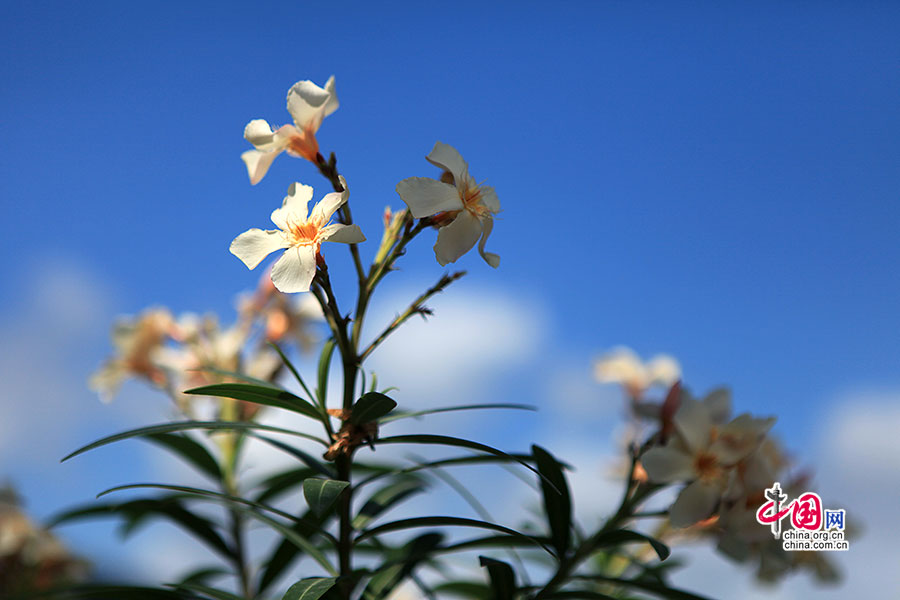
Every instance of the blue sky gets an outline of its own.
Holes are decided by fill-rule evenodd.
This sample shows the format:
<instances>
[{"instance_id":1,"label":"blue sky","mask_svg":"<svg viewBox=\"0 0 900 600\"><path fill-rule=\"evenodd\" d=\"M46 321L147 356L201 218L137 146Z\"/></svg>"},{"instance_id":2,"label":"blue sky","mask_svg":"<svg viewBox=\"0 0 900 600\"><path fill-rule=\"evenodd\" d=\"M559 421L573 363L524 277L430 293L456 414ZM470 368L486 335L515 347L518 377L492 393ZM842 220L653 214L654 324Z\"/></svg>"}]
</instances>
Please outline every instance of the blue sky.
<instances>
[{"instance_id":1,"label":"blue sky","mask_svg":"<svg viewBox=\"0 0 900 600\"><path fill-rule=\"evenodd\" d=\"M539 317L539 346L507 369L498 366L491 390L514 393L554 410L536 365L548 372L588 372L591 358L619 343L646 355L666 351L680 358L689 384L699 391L724 382L733 387L737 409L778 415L780 435L801 454L820 443L827 415L858 393L880 398L859 408L876 414L900 397L900 247L895 240L900 229L900 4L884 2L625 3L621 2L421 3L211 3L27 2L0 6L2 149L0 192L4 210L0 304L8 355L27 344L39 361L52 357L71 374L59 392L91 400L78 385L107 353L106 328L112 317L154 304L230 315L233 293L253 286L257 277L226 251L231 238L250 227L263 227L293 180L327 188L309 163L280 157L262 183L251 188L241 161L243 126L254 117L285 124L284 94L295 80L336 78L341 109L325 121L318 137L324 151L335 151L351 187L354 216L372 241L379 238L381 209L402 204L392 189L401 178L436 174L423 158L437 139L458 147L475 177L496 187L503 207L488 248L503 257L495 272L473 253L458 263L470 273L459 292L470 297L513 299ZM432 257L431 235L419 241L388 288L389 296L429 284L443 273ZM59 435L72 446L128 422L126 397L82 431ZM55 335L76 321L83 324L69 350L48 350L37 334L56 322ZM61 277L88 283L83 312L66 293L52 294ZM38 471L3 465L36 497L45 494ZM42 513L60 499L35 501ZM4 411L25 411L21 404L7 402ZM43 319L37 309L59 312Z\"/></svg>"}]
</instances>

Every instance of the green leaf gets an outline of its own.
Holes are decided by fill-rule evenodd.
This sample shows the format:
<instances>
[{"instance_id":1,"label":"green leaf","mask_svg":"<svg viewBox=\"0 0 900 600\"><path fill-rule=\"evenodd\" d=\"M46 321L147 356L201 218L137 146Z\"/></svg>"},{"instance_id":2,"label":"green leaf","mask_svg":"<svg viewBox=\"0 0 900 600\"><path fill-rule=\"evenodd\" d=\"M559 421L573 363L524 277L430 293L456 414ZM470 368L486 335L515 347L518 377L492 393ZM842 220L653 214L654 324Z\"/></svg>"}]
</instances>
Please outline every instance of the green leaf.
<instances>
[{"instance_id":1,"label":"green leaf","mask_svg":"<svg viewBox=\"0 0 900 600\"><path fill-rule=\"evenodd\" d=\"M389 550L383 553L387 558L378 568L363 592L362 597L368 600L380 600L387 597L403 580L411 576L418 566L430 558L431 554L439 547L444 538L442 534L432 531L421 535L411 540L400 548Z\"/></svg>"},{"instance_id":2,"label":"green leaf","mask_svg":"<svg viewBox=\"0 0 900 600\"><path fill-rule=\"evenodd\" d=\"M211 567L213 566L197 569L182 577L181 581L175 585L180 586L184 584L205 584L210 579L229 576L230 571L221 567Z\"/></svg>"},{"instance_id":3,"label":"green leaf","mask_svg":"<svg viewBox=\"0 0 900 600\"><path fill-rule=\"evenodd\" d=\"M335 474L333 470L311 455L302 450L280 441L261 435L251 433L250 435L275 447L295 457L312 469L321 474L329 478L334 478Z\"/></svg>"},{"instance_id":4,"label":"green leaf","mask_svg":"<svg viewBox=\"0 0 900 600\"><path fill-rule=\"evenodd\" d=\"M310 399L314 399L314 396L297 370L280 347L275 343L270 341L269 345L275 349L285 365L301 386Z\"/></svg>"},{"instance_id":5,"label":"green leaf","mask_svg":"<svg viewBox=\"0 0 900 600\"><path fill-rule=\"evenodd\" d=\"M426 410L416 411L406 411L387 416L381 419L380 423L386 423L405 418L410 418L439 413L469 410L492 409L508 409L536 411L536 407L530 405L511 403L487 403L483 404L479 404L461 405L449 407L444 407Z\"/></svg>"},{"instance_id":6,"label":"green leaf","mask_svg":"<svg viewBox=\"0 0 900 600\"><path fill-rule=\"evenodd\" d=\"M225 383L205 386L186 390L186 394L229 398L283 409L304 415L319 421L323 420L323 415L316 407L299 397L287 391L269 387L240 383Z\"/></svg>"},{"instance_id":7,"label":"green leaf","mask_svg":"<svg viewBox=\"0 0 900 600\"><path fill-rule=\"evenodd\" d=\"M266 502L282 493L302 484L302 481L309 477L314 476L317 472L308 468L294 468L272 475L261 482L254 488L261 488L256 496L255 501L261 503Z\"/></svg>"},{"instance_id":8,"label":"green leaf","mask_svg":"<svg viewBox=\"0 0 900 600\"><path fill-rule=\"evenodd\" d=\"M119 516L125 520L123 532L126 536L148 518L166 518L187 531L224 557L229 558L233 556L232 550L216 530L216 524L206 518L196 515L187 509L177 496L168 496L160 498L139 499L121 503L92 503L83 507L69 510L54 517L48 526L55 526L67 522L99 517L105 518Z\"/></svg>"},{"instance_id":9,"label":"green leaf","mask_svg":"<svg viewBox=\"0 0 900 600\"><path fill-rule=\"evenodd\" d=\"M335 340L332 338L325 342L319 359L318 368L318 379L316 392L320 406L324 408L327 404L328 377L332 358L335 348Z\"/></svg>"},{"instance_id":10,"label":"green leaf","mask_svg":"<svg viewBox=\"0 0 900 600\"><path fill-rule=\"evenodd\" d=\"M266 559L260 563L265 566L260 573L257 588L258 595L262 595L265 590L277 580L301 553L301 549L286 539L281 539ZM333 515L326 515L320 518L313 515L311 511L307 511L291 528L295 532L305 538L310 538L322 532L325 524Z\"/></svg>"},{"instance_id":11,"label":"green leaf","mask_svg":"<svg viewBox=\"0 0 900 600\"><path fill-rule=\"evenodd\" d=\"M397 585L412 574L421 563L429 559L431 553L437 549L443 540L444 535L434 532L428 532L415 538L397 550L388 551L386 560L375 572L363 592L362 597L368 600L380 600L387 597Z\"/></svg>"},{"instance_id":12,"label":"green leaf","mask_svg":"<svg viewBox=\"0 0 900 600\"><path fill-rule=\"evenodd\" d=\"M473 519L445 516L435 516L431 517L422 517L406 519L386 523L362 532L355 540L358 541L373 536L389 532L419 527L450 526L460 526L487 529L500 532L526 540L552 554L551 550L535 538L509 528L496 524Z\"/></svg>"},{"instance_id":13,"label":"green leaf","mask_svg":"<svg viewBox=\"0 0 900 600\"><path fill-rule=\"evenodd\" d=\"M392 399L385 395L377 392L368 392L359 398L353 406L351 412L350 423L358 425L376 421L387 414L397 406L396 402Z\"/></svg>"},{"instance_id":14,"label":"green leaf","mask_svg":"<svg viewBox=\"0 0 900 600\"><path fill-rule=\"evenodd\" d=\"M413 443L435 445L443 445L461 447L479 451L496 456L514 460L539 476L550 485L553 486L553 483L549 481L536 469L523 460L519 460L504 452L481 443L454 437L448 436L429 434L416 434L414 435L402 435L379 438L374 441L375 445L385 444L408 443Z\"/></svg>"},{"instance_id":15,"label":"green leaf","mask_svg":"<svg viewBox=\"0 0 900 600\"><path fill-rule=\"evenodd\" d=\"M358 488L392 475L403 475L438 467L476 464L532 461L534 457L530 454L511 453L504 456L484 455L471 455L447 458L429 462L421 463L397 469L383 469L357 482L354 487ZM354 462L354 467L358 466Z\"/></svg>"},{"instance_id":16,"label":"green leaf","mask_svg":"<svg viewBox=\"0 0 900 600\"><path fill-rule=\"evenodd\" d=\"M244 600L242 597L234 594L203 585L194 583L183 583L179 584L173 584L172 587L183 589L203 594L211 597L217 600Z\"/></svg>"},{"instance_id":17,"label":"green leaf","mask_svg":"<svg viewBox=\"0 0 900 600\"><path fill-rule=\"evenodd\" d=\"M460 541L446 546L440 549L440 553L446 553L472 549L489 548L501 548L532 547L535 540L544 545L552 544L550 538L536 536L532 539L515 537L507 535L492 535Z\"/></svg>"},{"instance_id":18,"label":"green leaf","mask_svg":"<svg viewBox=\"0 0 900 600\"><path fill-rule=\"evenodd\" d=\"M538 470L544 476L538 481L541 485L544 508L554 546L560 559L566 556L571 544L571 519L572 509L570 493L565 476L559 462L549 452L534 444L532 450ZM548 483L552 483L553 489Z\"/></svg>"},{"instance_id":19,"label":"green leaf","mask_svg":"<svg viewBox=\"0 0 900 600\"><path fill-rule=\"evenodd\" d=\"M337 578L314 578L304 579L292 585L283 596L282 600L317 600L335 585Z\"/></svg>"},{"instance_id":20,"label":"green leaf","mask_svg":"<svg viewBox=\"0 0 900 600\"><path fill-rule=\"evenodd\" d=\"M229 378L264 387L269 387L275 389L283 390L283 388L272 382L256 378L243 373L221 369L213 367L199 367L194 369L187 369L187 371L206 372Z\"/></svg>"},{"instance_id":21,"label":"green leaf","mask_svg":"<svg viewBox=\"0 0 900 600\"><path fill-rule=\"evenodd\" d=\"M195 600L200 598L194 594L184 591L168 590L136 586L114 585L78 585L59 590L49 590L28 596L29 599L47 598L49 600Z\"/></svg>"},{"instance_id":22,"label":"green leaf","mask_svg":"<svg viewBox=\"0 0 900 600\"><path fill-rule=\"evenodd\" d=\"M345 481L330 479L312 478L306 478L303 483L303 493L309 507L318 515L324 514L331 506L340 494L349 486L349 482Z\"/></svg>"},{"instance_id":23,"label":"green leaf","mask_svg":"<svg viewBox=\"0 0 900 600\"><path fill-rule=\"evenodd\" d=\"M629 579L608 577L596 575L578 576L580 578L611 583L634 588L646 591L658 596L671 600L710 600L708 597L699 595L679 589L669 587L661 583L655 581L644 579Z\"/></svg>"},{"instance_id":24,"label":"green leaf","mask_svg":"<svg viewBox=\"0 0 900 600\"><path fill-rule=\"evenodd\" d=\"M212 421L184 421L154 425L131 430L103 438L80 448L60 460L64 462L74 457L93 449L119 441L136 437L143 437L155 434L196 429L215 430L257 430L290 435L312 440L328 447L328 443L315 436L291 430L256 423L242 422Z\"/></svg>"},{"instance_id":25,"label":"green leaf","mask_svg":"<svg viewBox=\"0 0 900 600\"><path fill-rule=\"evenodd\" d=\"M157 433L143 436L147 439L177 454L204 473L217 481L221 481L222 473L219 464L205 446L185 435L166 433Z\"/></svg>"},{"instance_id":26,"label":"green leaf","mask_svg":"<svg viewBox=\"0 0 900 600\"><path fill-rule=\"evenodd\" d=\"M183 486L176 486L160 484L133 484L112 488L103 492L100 496L122 490L142 488L155 488L173 490L193 495L200 499L208 498L218 502L224 502L232 509L248 515L268 525L280 533L289 541L304 551L330 573L337 576L338 572L321 551L317 548L304 536L280 522L262 513L267 511L295 522L299 520L295 517L278 509L240 498L216 492Z\"/></svg>"},{"instance_id":27,"label":"green leaf","mask_svg":"<svg viewBox=\"0 0 900 600\"><path fill-rule=\"evenodd\" d=\"M479 556L479 562L482 567L487 567L490 580L493 600L513 600L517 587L515 581L515 573L510 565L502 561L483 556Z\"/></svg>"},{"instance_id":28,"label":"green leaf","mask_svg":"<svg viewBox=\"0 0 900 600\"><path fill-rule=\"evenodd\" d=\"M438 585L433 589L440 595L448 595L477 600L491 600L492 589L485 584L467 581L454 581L452 582L446 582Z\"/></svg>"},{"instance_id":29,"label":"green leaf","mask_svg":"<svg viewBox=\"0 0 900 600\"><path fill-rule=\"evenodd\" d=\"M580 600L619 600L621 598L590 590L561 590L559 591L553 592L546 596L545 597L549 599L557 599L561 600L565 599Z\"/></svg>"},{"instance_id":30,"label":"green leaf","mask_svg":"<svg viewBox=\"0 0 900 600\"><path fill-rule=\"evenodd\" d=\"M670 554L670 550L667 545L649 536L635 531L623 529L620 529L598 534L591 542L592 550L608 547L618 546L624 543L637 542L646 542L650 544L657 554L660 560L665 560Z\"/></svg>"},{"instance_id":31,"label":"green leaf","mask_svg":"<svg viewBox=\"0 0 900 600\"><path fill-rule=\"evenodd\" d=\"M405 499L417 493L424 491L425 487L420 481L410 478L385 486L373 494L364 504L352 522L352 527L357 530L362 530L378 516Z\"/></svg>"},{"instance_id":32,"label":"green leaf","mask_svg":"<svg viewBox=\"0 0 900 600\"><path fill-rule=\"evenodd\" d=\"M297 517L279 509L263 504L219 492L186 486L151 483L139 483L117 486L106 490L97 495L98 498L113 493L133 489L160 489L179 492L192 496L210 499L231 505L237 509L255 508L259 511L265 511L293 521L297 520Z\"/></svg>"}]
</instances>

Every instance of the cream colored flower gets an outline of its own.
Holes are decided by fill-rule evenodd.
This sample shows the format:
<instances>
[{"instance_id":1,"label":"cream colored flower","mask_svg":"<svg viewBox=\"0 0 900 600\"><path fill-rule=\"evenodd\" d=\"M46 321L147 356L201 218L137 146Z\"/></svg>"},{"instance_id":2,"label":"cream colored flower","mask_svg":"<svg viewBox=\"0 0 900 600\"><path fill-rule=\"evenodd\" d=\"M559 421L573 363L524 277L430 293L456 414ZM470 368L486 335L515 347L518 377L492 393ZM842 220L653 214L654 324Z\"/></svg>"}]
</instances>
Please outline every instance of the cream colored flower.
<instances>
[{"instance_id":1,"label":"cream colored flower","mask_svg":"<svg viewBox=\"0 0 900 600\"><path fill-rule=\"evenodd\" d=\"M271 279L278 291L288 293L308 291L316 272L317 258L322 242L327 241L347 243L359 243L366 240L358 225L328 224L334 213L347 201L349 194L346 182L342 176L340 180L345 190L341 193L329 193L307 213L308 203L313 198L313 188L299 183L292 184L282 206L271 213L271 220L280 229L274 230L249 229L233 240L229 250L252 270L269 254L280 249L286 250L272 268Z\"/></svg>"},{"instance_id":2,"label":"cream colored flower","mask_svg":"<svg viewBox=\"0 0 900 600\"><path fill-rule=\"evenodd\" d=\"M294 121L294 125L285 125L274 131L267 121L260 119L251 120L245 128L244 136L256 149L244 152L241 156L247 167L251 184L256 184L263 178L277 155L284 151L293 156L301 157L316 163L319 148L315 135L325 117L333 113L339 107L333 75L326 83L324 89L308 80L297 82L290 89L287 96L287 108Z\"/></svg>"},{"instance_id":3,"label":"cream colored flower","mask_svg":"<svg viewBox=\"0 0 900 600\"><path fill-rule=\"evenodd\" d=\"M689 482L669 510L670 521L675 528L688 526L710 516L728 486L732 469L756 449L774 422L774 418L757 419L745 413L723 425L716 424L716 402L704 403L685 396L674 416L675 433L664 446L653 447L642 455L641 461L651 481L657 483Z\"/></svg>"},{"instance_id":4,"label":"cream colored flower","mask_svg":"<svg viewBox=\"0 0 900 600\"><path fill-rule=\"evenodd\" d=\"M434 249L437 260L442 266L454 262L478 243L478 251L487 263L494 268L499 267L500 257L496 254L485 252L484 247L493 227L493 216L500 211L500 204L494 189L489 186L480 185L469 175L468 166L456 149L438 141L426 159L445 171L440 181L430 178L414 177L403 180L396 187L396 191L408 206L413 217L418 218L433 216L435 222L440 228Z\"/></svg>"},{"instance_id":5,"label":"cream colored flower","mask_svg":"<svg viewBox=\"0 0 900 600\"><path fill-rule=\"evenodd\" d=\"M680 366L676 359L668 355L657 355L644 364L635 352L626 347L617 347L607 354L596 360L594 364L594 375L599 383L617 383L623 386L630 395L636 398L642 396L645 391L656 384L669 388L682 376Z\"/></svg>"},{"instance_id":6,"label":"cream colored flower","mask_svg":"<svg viewBox=\"0 0 900 600\"><path fill-rule=\"evenodd\" d=\"M157 362L166 340L175 330L175 320L167 309L153 308L144 312L136 319L125 318L117 321L113 328L112 339L116 354L103 365L89 380L89 388L99 393L103 402L109 402L127 377L132 376L142 378L160 387L166 387L167 375Z\"/></svg>"}]
</instances>

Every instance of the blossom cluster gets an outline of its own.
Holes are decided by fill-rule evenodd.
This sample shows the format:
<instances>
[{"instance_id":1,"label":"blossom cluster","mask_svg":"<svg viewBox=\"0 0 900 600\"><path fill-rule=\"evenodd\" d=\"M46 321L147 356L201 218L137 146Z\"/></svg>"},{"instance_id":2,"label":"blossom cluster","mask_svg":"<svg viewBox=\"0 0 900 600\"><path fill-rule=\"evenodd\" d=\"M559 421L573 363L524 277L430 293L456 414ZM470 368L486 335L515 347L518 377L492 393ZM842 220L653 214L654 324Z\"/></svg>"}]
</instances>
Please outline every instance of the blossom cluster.
<instances>
[{"instance_id":1,"label":"blossom cluster","mask_svg":"<svg viewBox=\"0 0 900 600\"><path fill-rule=\"evenodd\" d=\"M72 555L60 540L47 529L35 524L22 509L15 491L11 487L0 488L0 597L6 598L19 597L31 593L46 591L62 584L83 579L86 573L86 563Z\"/></svg>"},{"instance_id":2,"label":"blossom cluster","mask_svg":"<svg viewBox=\"0 0 900 600\"><path fill-rule=\"evenodd\" d=\"M237 236L231 244L230 251L252 270L270 254L280 250L284 251L271 269L271 279L277 289L284 293L309 292L319 266L325 262L321 252L322 242L329 241L355 245L367 240L360 228L341 216L336 224L330 221L348 202L349 189L345 178L337 174L320 153L316 135L325 117L333 113L339 107L333 75L322 88L310 81L299 81L288 90L287 107L294 123L274 129L264 119L253 119L245 128L243 137L255 147L242 154L252 184L258 183L266 174L275 158L282 152L314 162L321 170L330 168L337 191L326 195L309 210L309 203L315 194L312 187L296 182L291 184L280 208L272 212L271 220L278 229L266 230L253 228ZM469 173L468 165L456 149L438 141L425 159L442 170L441 178L413 177L398 182L396 190L414 219L424 219L439 230L434 250L438 263L443 266L456 261L477 244L479 253L490 266L499 267L500 257L484 249L492 230L494 216L501 211L499 201L493 187L479 184Z\"/></svg>"},{"instance_id":3,"label":"blossom cluster","mask_svg":"<svg viewBox=\"0 0 900 600\"><path fill-rule=\"evenodd\" d=\"M188 313L175 317L167 308L151 307L135 317L123 317L113 326L112 337L115 354L89 379L89 386L107 402L111 400L125 380L131 378L143 381L167 393L183 413L192 414L192 405L182 390L193 387L229 380L228 373L239 373L260 380L273 381L282 367L281 359L267 342L295 344L300 350L310 350L319 337L316 331L323 318L319 305L310 297L290 297L276 290L268 276L261 278L258 288L252 293L240 295L237 300L237 320L228 327L222 327L214 316Z\"/></svg>"},{"instance_id":4,"label":"blossom cluster","mask_svg":"<svg viewBox=\"0 0 900 600\"><path fill-rule=\"evenodd\" d=\"M786 489L796 497L809 482L808 476L791 474L792 463L776 438L770 435L775 417L758 418L745 413L733 417L731 393L725 388L716 388L698 399L680 385L681 370L676 360L664 354L644 363L632 350L618 348L594 362L594 373L599 382L620 384L629 396L635 420L650 425L652 433L641 445L642 450L636 467L637 477L657 485L682 485L674 501L665 511L671 536L712 538L722 555L739 562L756 562L758 579L773 581L796 569L807 568L818 578L827 581L837 579L837 573L823 552L785 552L769 530L756 521L756 512L765 501L764 490L777 481L787 481ZM663 401L647 400L646 393L656 385L668 391Z\"/></svg>"}]
</instances>

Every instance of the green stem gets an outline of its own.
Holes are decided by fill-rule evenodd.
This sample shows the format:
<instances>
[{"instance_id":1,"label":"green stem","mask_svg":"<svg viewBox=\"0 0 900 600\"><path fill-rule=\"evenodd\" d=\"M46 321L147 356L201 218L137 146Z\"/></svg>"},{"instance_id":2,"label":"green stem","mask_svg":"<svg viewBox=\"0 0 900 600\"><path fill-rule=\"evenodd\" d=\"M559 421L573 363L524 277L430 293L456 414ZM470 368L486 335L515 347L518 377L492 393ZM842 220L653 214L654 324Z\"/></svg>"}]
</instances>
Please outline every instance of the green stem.
<instances>
[{"instance_id":1,"label":"green stem","mask_svg":"<svg viewBox=\"0 0 900 600\"><path fill-rule=\"evenodd\" d=\"M432 312L422 304L436 294L441 292L454 281L465 275L466 271L460 271L449 275L445 275L434 285L414 300L404 312L393 320L366 349L359 354L360 364L392 333L411 317L417 314L428 315Z\"/></svg>"}]
</instances>

